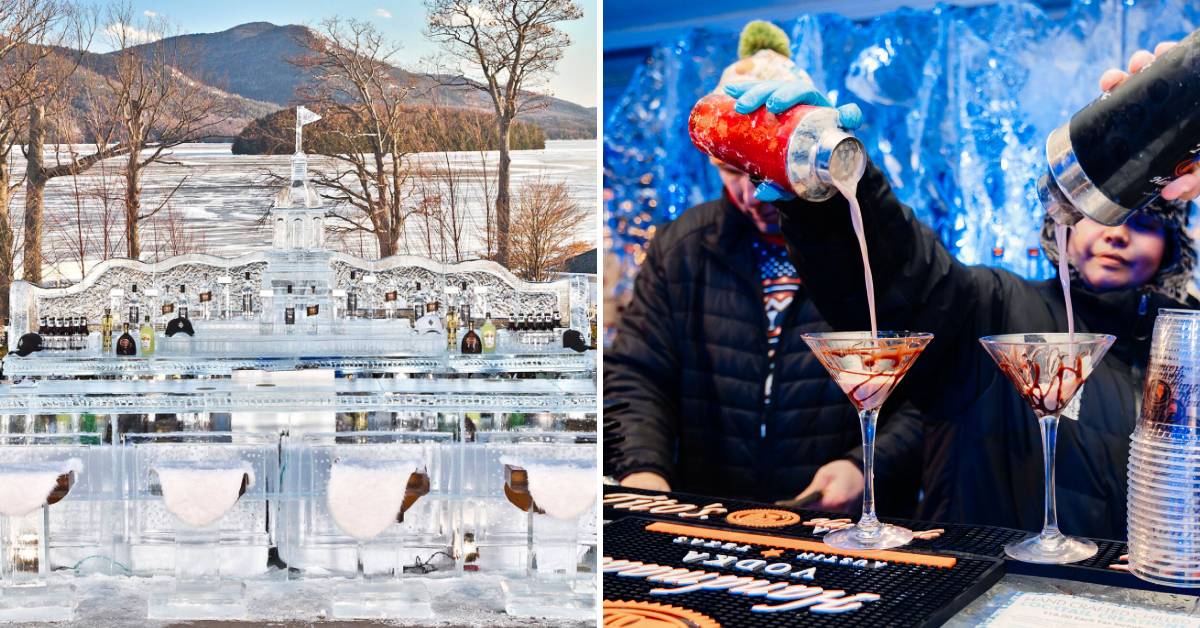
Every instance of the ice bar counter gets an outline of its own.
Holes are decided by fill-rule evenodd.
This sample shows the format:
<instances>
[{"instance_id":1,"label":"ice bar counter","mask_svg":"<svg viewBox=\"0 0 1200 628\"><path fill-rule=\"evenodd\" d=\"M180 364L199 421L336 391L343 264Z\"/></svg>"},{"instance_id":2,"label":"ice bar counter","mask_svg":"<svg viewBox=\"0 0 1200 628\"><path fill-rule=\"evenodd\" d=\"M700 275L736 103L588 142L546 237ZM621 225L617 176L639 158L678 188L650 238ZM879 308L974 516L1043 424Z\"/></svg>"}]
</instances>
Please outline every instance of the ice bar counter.
<instances>
[{"instance_id":1,"label":"ice bar counter","mask_svg":"<svg viewBox=\"0 0 1200 628\"><path fill-rule=\"evenodd\" d=\"M0 621L61 621L79 617L78 598L94 574L146 580L150 620L255 619L246 602L253 587L323 582L322 616L333 618L434 618L430 588L491 589L508 615L591 621L596 590L596 377L594 277L573 276L547 283L525 283L495 263L479 261L448 265L405 255L370 261L324 249L322 211L281 197L273 211L274 247L231 259L187 254L152 264L129 260L106 260L74 286L50 289L19 281L12 286L10 326L0 394Z\"/></svg>"}]
</instances>

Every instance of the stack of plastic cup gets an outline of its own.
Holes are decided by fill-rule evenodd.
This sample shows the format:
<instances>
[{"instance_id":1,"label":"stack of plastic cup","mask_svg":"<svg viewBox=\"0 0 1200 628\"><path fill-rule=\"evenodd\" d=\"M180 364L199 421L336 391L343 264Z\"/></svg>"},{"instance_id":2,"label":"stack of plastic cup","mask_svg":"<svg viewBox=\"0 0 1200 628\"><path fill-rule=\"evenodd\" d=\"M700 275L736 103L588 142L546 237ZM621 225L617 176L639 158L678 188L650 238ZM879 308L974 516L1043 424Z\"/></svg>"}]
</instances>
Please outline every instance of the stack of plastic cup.
<instances>
[{"instance_id":1,"label":"stack of plastic cup","mask_svg":"<svg viewBox=\"0 0 1200 628\"><path fill-rule=\"evenodd\" d=\"M1127 515L1130 571L1144 580L1175 587L1200 587L1200 311L1162 310L1156 320L1140 418L1132 436L1128 467Z\"/></svg>"}]
</instances>

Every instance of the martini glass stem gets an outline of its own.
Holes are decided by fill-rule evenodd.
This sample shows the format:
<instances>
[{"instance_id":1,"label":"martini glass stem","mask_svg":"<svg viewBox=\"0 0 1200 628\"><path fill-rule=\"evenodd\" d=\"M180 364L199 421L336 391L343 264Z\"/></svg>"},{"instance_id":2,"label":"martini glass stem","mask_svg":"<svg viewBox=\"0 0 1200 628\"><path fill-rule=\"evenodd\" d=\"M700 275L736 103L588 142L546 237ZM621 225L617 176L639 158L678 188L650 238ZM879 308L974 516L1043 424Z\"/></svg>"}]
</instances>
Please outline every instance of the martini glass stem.
<instances>
[{"instance_id":1,"label":"martini glass stem","mask_svg":"<svg viewBox=\"0 0 1200 628\"><path fill-rule=\"evenodd\" d=\"M857 525L859 536L865 538L877 537L883 528L876 515L873 480L874 452L877 419L879 412L879 408L860 410L859 415L863 441L863 469L864 481L862 515Z\"/></svg>"},{"instance_id":2,"label":"martini glass stem","mask_svg":"<svg viewBox=\"0 0 1200 628\"><path fill-rule=\"evenodd\" d=\"M1059 418L1056 414L1039 418L1039 422L1042 440L1044 463L1044 525L1040 537L1045 541L1050 541L1062 536L1058 528L1056 508L1055 485L1055 460L1057 433Z\"/></svg>"}]
</instances>

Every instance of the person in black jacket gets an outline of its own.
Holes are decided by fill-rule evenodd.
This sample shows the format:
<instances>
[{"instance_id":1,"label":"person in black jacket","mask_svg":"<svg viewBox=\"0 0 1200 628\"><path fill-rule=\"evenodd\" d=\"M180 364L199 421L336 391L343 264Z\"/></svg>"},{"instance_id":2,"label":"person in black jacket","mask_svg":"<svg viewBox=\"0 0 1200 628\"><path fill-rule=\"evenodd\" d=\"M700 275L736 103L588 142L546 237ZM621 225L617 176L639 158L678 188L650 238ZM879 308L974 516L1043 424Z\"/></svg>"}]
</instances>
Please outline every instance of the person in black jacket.
<instances>
[{"instance_id":1,"label":"person in black jacket","mask_svg":"<svg viewBox=\"0 0 1200 628\"><path fill-rule=\"evenodd\" d=\"M1041 530L1043 464L1039 428L1032 412L977 342L980 336L1006 333L1067 331L1065 305L1058 279L1034 283L1001 269L964 266L951 256L932 231L899 202L882 172L871 164L858 187L882 327L932 332L936 336L905 379L907 397L927 415L927 452L920 518ZM1085 384L1076 409L1068 408L1058 430L1056 486L1059 526L1065 533L1116 539L1126 538L1126 458L1137 415L1153 320L1159 308L1196 306L1185 292L1196 260L1192 242L1186 231L1188 208L1184 203L1159 200L1124 225L1110 228L1086 219L1072 228L1065 254L1072 267L1070 285L1078 331L1115 334L1116 342ZM868 323L862 265L845 198L838 196L824 203L779 200L781 223L794 260L821 314L838 329L864 329ZM1049 236L1052 226L1047 218L1042 244L1051 260L1060 255ZM1187 183L1177 187L1171 196L1195 197Z\"/></svg>"},{"instance_id":2,"label":"person in black jacket","mask_svg":"<svg viewBox=\"0 0 1200 628\"><path fill-rule=\"evenodd\" d=\"M835 510L855 509L863 489L859 422L853 407L800 337L804 333L831 330L808 299L779 235L776 208L753 198L754 186L747 175L717 162L724 188L722 198L692 208L656 233L638 275L632 301L619 322L614 345L604 353L605 402L627 402L622 409L606 412L605 421L619 421L622 438L613 459L614 475L626 485L659 490L676 490L765 501L820 494L816 507ZM920 459L921 436L919 416L910 408L884 417L878 434L876 464L881 512L892 517L910 513L915 501ZM792 77L797 71L786 56L772 50L751 50L722 77L723 84L735 79Z\"/></svg>"}]
</instances>

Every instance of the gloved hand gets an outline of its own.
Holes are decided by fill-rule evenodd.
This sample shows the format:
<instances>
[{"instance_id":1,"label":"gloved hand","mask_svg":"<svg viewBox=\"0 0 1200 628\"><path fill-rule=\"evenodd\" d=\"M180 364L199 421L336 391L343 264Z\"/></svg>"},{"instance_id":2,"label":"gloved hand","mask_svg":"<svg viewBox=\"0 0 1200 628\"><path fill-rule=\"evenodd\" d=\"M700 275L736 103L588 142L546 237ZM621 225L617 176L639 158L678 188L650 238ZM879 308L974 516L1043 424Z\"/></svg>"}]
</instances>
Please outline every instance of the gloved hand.
<instances>
[{"instance_id":1,"label":"gloved hand","mask_svg":"<svg viewBox=\"0 0 1200 628\"><path fill-rule=\"evenodd\" d=\"M735 109L738 113L747 114L765 105L768 111L778 114L799 104L824 107L833 107L827 97L810 82L805 80L793 81L766 81L739 83L727 85L723 90L730 96L736 99ZM763 182L755 189L755 196L759 201L770 202L795 199L795 195L791 191L769 182ZM860 108L856 104L850 103L837 108L839 115L839 126L847 130L854 130L860 127L863 121L863 116Z\"/></svg>"}]
</instances>

